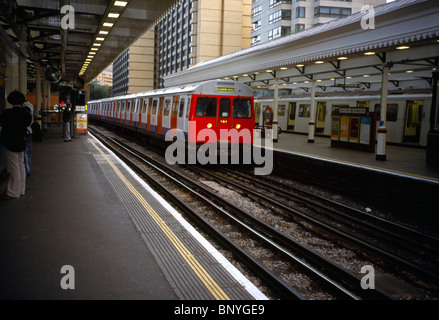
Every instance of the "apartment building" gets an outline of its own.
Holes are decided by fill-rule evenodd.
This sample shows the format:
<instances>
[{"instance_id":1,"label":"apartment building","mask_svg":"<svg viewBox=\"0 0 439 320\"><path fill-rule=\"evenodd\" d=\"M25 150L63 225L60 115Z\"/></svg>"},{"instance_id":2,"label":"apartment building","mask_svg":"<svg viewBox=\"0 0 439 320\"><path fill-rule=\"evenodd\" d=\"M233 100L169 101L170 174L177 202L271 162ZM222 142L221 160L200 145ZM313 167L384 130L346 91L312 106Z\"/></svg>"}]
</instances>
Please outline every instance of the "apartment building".
<instances>
[{"instance_id":1,"label":"apartment building","mask_svg":"<svg viewBox=\"0 0 439 320\"><path fill-rule=\"evenodd\" d=\"M296 33L315 26L331 21L335 19L344 17L360 11L363 6L368 5L374 6L386 3L386 0L253 0L251 18L252 26L251 37L252 45L260 44L289 34Z\"/></svg>"},{"instance_id":2,"label":"apartment building","mask_svg":"<svg viewBox=\"0 0 439 320\"><path fill-rule=\"evenodd\" d=\"M163 87L163 77L186 69L198 63L239 50L250 47L251 43L251 12L252 0L181 0L160 19L155 26L115 60L113 64L113 95L119 95L144 91Z\"/></svg>"}]
</instances>

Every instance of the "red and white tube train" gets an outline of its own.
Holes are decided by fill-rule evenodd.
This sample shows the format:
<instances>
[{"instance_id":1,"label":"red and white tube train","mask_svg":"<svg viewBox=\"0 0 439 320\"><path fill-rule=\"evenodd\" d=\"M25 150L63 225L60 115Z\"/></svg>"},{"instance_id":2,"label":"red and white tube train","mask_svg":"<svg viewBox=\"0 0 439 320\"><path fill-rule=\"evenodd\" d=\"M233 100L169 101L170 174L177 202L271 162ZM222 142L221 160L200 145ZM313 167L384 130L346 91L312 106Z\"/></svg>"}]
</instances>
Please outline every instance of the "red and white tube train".
<instances>
[{"instance_id":1,"label":"red and white tube train","mask_svg":"<svg viewBox=\"0 0 439 320\"><path fill-rule=\"evenodd\" d=\"M255 120L253 90L242 82L214 80L200 83L161 89L145 92L90 101L87 104L88 115L89 119L95 119L164 140L169 130L175 129L183 133L186 141L199 143L223 141L232 141L230 137L222 133L232 132L240 136L240 143L253 143L253 130L255 126ZM212 141L212 137L216 137L218 141Z\"/></svg>"}]
</instances>

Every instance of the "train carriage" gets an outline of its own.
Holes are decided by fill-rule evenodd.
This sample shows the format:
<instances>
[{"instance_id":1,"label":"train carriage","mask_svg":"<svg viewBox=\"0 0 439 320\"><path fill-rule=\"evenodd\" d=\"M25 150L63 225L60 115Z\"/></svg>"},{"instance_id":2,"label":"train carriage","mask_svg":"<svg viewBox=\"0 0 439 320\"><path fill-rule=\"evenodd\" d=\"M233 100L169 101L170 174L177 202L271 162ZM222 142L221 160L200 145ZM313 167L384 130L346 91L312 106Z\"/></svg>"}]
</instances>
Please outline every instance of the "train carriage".
<instances>
[{"instance_id":1,"label":"train carriage","mask_svg":"<svg viewBox=\"0 0 439 320\"><path fill-rule=\"evenodd\" d=\"M386 116L387 142L399 144L406 144L426 146L429 124L432 94L427 90L401 90L393 92L389 92ZM366 107L371 112L375 112L378 119L380 115L380 97L378 93L372 92L332 92L316 96L315 129L316 134L331 136L331 115L334 108L347 107ZM280 96L278 100L278 126L281 131L304 133L308 133L308 124L310 120L311 100L309 95L302 94L287 96ZM271 127L271 117L264 116L264 113L273 113L273 97L268 97L255 97L256 127ZM378 121L375 128L379 127Z\"/></svg>"},{"instance_id":2,"label":"train carriage","mask_svg":"<svg viewBox=\"0 0 439 320\"><path fill-rule=\"evenodd\" d=\"M253 90L245 84L234 81L224 81L219 80L156 90L123 96L91 101L88 102L89 118L99 120L164 140L167 133L173 129L182 132L186 141L199 143L212 142L223 140L230 142L253 143L253 132L255 121ZM213 136L217 141L211 141ZM238 140L234 140L237 135Z\"/></svg>"}]
</instances>

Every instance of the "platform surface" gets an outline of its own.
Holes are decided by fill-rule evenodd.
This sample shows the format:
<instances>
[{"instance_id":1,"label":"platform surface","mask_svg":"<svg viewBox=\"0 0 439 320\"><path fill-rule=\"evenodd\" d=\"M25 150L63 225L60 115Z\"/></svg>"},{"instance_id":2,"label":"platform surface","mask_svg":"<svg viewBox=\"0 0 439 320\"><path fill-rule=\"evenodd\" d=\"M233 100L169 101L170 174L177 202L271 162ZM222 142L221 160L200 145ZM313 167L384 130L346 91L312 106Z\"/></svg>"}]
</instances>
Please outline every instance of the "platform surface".
<instances>
[{"instance_id":1,"label":"platform surface","mask_svg":"<svg viewBox=\"0 0 439 320\"><path fill-rule=\"evenodd\" d=\"M26 195L17 199L0 201L0 299L143 299L150 300L213 299L199 279L191 273L181 254L170 244L151 218L146 215L135 197L148 200L146 206L150 205L168 226L180 240L179 244L188 248L191 258L198 261L231 299L250 299L255 298L236 279L236 275L232 276L225 272L223 264L212 258L210 253L175 219L167 214L166 207L157 207L157 200L140 187L141 183L131 177L121 163L110 164L111 155L90 136L75 137L72 142L66 142L58 135L46 135L42 142L33 144L32 174L27 181ZM74 283L74 288L63 289L62 285ZM127 184L139 191L127 191ZM74 269L61 270L65 265ZM75 279L71 282L67 281L73 274Z\"/></svg>"},{"instance_id":2,"label":"platform surface","mask_svg":"<svg viewBox=\"0 0 439 320\"><path fill-rule=\"evenodd\" d=\"M399 174L411 177L429 180L439 182L439 168L427 165L426 162L426 150L422 149L400 146L386 145L386 161L376 160L376 154L355 150L336 147L331 147L331 138L315 136L314 143L308 143L308 136L306 135L287 133L281 133L278 137L278 142L273 143L273 148L279 150L319 158L323 160L333 161L348 165L353 165L376 170L381 170L390 174Z\"/></svg>"}]
</instances>

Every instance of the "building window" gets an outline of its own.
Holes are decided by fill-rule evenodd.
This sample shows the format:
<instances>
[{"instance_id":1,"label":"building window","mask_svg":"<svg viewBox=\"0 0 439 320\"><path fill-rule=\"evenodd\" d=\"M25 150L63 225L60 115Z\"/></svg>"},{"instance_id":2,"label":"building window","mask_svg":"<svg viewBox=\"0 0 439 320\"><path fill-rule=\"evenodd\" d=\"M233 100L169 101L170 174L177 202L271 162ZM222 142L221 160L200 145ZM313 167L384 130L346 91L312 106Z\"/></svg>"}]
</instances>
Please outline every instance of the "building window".
<instances>
[{"instance_id":1,"label":"building window","mask_svg":"<svg viewBox=\"0 0 439 320\"><path fill-rule=\"evenodd\" d=\"M261 7L259 4L259 6L252 8L252 17L254 17L260 14L261 12Z\"/></svg>"},{"instance_id":2,"label":"building window","mask_svg":"<svg viewBox=\"0 0 439 320\"><path fill-rule=\"evenodd\" d=\"M314 12L314 16L317 17L327 17L338 18L345 17L351 15L352 11L351 8L330 7L315 7Z\"/></svg>"},{"instance_id":3,"label":"building window","mask_svg":"<svg viewBox=\"0 0 439 320\"><path fill-rule=\"evenodd\" d=\"M257 20L259 21L255 21L253 24L252 32L253 31L255 31L259 29L260 27L261 29L261 20Z\"/></svg>"},{"instance_id":4,"label":"building window","mask_svg":"<svg viewBox=\"0 0 439 320\"><path fill-rule=\"evenodd\" d=\"M294 31L295 33L305 30L305 24L296 24L295 27Z\"/></svg>"},{"instance_id":5,"label":"building window","mask_svg":"<svg viewBox=\"0 0 439 320\"><path fill-rule=\"evenodd\" d=\"M305 14L306 8L304 7L297 7L296 10L296 18L305 18Z\"/></svg>"},{"instance_id":6,"label":"building window","mask_svg":"<svg viewBox=\"0 0 439 320\"><path fill-rule=\"evenodd\" d=\"M269 24L276 22L281 20L281 10L278 11L269 15Z\"/></svg>"},{"instance_id":7,"label":"building window","mask_svg":"<svg viewBox=\"0 0 439 320\"><path fill-rule=\"evenodd\" d=\"M281 27L276 27L278 28L275 28L271 30L269 30L268 35L268 40L276 39L277 38L281 36Z\"/></svg>"},{"instance_id":8,"label":"building window","mask_svg":"<svg viewBox=\"0 0 439 320\"><path fill-rule=\"evenodd\" d=\"M260 35L259 35L252 37L252 45L259 43L261 40Z\"/></svg>"}]
</instances>

